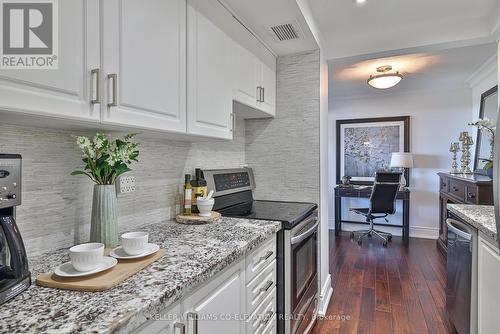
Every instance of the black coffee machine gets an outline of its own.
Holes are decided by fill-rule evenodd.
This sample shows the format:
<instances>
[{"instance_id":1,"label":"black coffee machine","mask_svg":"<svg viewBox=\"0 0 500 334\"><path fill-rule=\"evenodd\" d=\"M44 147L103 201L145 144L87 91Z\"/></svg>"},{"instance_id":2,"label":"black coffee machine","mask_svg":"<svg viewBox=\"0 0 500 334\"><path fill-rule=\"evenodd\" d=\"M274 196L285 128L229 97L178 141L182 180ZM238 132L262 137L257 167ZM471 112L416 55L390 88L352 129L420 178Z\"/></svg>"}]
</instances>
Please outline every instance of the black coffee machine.
<instances>
[{"instance_id":1,"label":"black coffee machine","mask_svg":"<svg viewBox=\"0 0 500 334\"><path fill-rule=\"evenodd\" d=\"M0 304L4 303L27 289L31 283L31 277L28 267L27 257L23 241L15 221L15 207L21 204L21 173L22 159L20 155L12 154L0 154L0 258Z\"/></svg>"}]
</instances>

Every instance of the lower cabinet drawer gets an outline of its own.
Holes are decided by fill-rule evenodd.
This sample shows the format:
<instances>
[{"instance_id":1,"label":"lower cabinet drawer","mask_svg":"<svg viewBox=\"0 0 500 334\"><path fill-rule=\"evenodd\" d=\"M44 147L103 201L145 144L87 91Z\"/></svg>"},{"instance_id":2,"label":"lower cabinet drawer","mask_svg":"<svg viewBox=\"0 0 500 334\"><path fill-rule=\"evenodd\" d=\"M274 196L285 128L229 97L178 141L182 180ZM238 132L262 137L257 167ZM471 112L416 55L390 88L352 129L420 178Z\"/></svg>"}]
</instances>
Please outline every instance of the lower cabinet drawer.
<instances>
[{"instance_id":1,"label":"lower cabinet drawer","mask_svg":"<svg viewBox=\"0 0 500 334\"><path fill-rule=\"evenodd\" d=\"M246 281L247 283L254 279L260 272L267 268L269 264L275 260L276 256L276 235L273 235L273 237L265 242L264 244L255 250L246 257Z\"/></svg>"},{"instance_id":2,"label":"lower cabinet drawer","mask_svg":"<svg viewBox=\"0 0 500 334\"><path fill-rule=\"evenodd\" d=\"M457 182L453 180L450 180L449 183L449 194L464 202L465 199L465 184L461 182Z\"/></svg>"},{"instance_id":3,"label":"lower cabinet drawer","mask_svg":"<svg viewBox=\"0 0 500 334\"><path fill-rule=\"evenodd\" d=\"M273 287L269 294L259 306L257 307L255 311L246 322L246 334L265 334L276 333L276 325L277 321L276 316L276 289L277 288Z\"/></svg>"},{"instance_id":4,"label":"lower cabinet drawer","mask_svg":"<svg viewBox=\"0 0 500 334\"><path fill-rule=\"evenodd\" d=\"M265 298L276 285L276 260L273 260L270 264L249 283L246 286L246 305L247 313L251 314L257 307Z\"/></svg>"}]
</instances>

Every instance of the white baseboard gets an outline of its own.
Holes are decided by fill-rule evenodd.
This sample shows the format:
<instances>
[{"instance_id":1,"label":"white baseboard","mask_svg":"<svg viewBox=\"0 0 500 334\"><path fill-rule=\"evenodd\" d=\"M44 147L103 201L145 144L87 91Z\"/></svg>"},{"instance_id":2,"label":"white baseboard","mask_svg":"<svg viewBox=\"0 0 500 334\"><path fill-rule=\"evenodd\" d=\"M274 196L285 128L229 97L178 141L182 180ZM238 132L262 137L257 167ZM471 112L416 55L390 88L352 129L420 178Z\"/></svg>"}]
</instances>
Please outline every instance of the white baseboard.
<instances>
[{"instance_id":1,"label":"white baseboard","mask_svg":"<svg viewBox=\"0 0 500 334\"><path fill-rule=\"evenodd\" d=\"M325 316L327 311L330 300L333 293L333 289L331 285L331 276L332 275L328 274L327 278L321 290L318 313L319 316Z\"/></svg>"},{"instance_id":2,"label":"white baseboard","mask_svg":"<svg viewBox=\"0 0 500 334\"><path fill-rule=\"evenodd\" d=\"M437 239L439 235L439 229L434 227L414 226L410 226L410 237L416 238L431 239ZM402 232L400 227L393 227L377 226L377 229L380 229L382 231L389 232L396 236L401 236ZM342 223L342 231L348 231L363 229L362 225L345 223ZM334 230L334 221L330 219L330 230Z\"/></svg>"},{"instance_id":3,"label":"white baseboard","mask_svg":"<svg viewBox=\"0 0 500 334\"><path fill-rule=\"evenodd\" d=\"M431 239L437 239L439 236L439 229L437 228L418 226L410 226L410 237L418 238Z\"/></svg>"}]
</instances>

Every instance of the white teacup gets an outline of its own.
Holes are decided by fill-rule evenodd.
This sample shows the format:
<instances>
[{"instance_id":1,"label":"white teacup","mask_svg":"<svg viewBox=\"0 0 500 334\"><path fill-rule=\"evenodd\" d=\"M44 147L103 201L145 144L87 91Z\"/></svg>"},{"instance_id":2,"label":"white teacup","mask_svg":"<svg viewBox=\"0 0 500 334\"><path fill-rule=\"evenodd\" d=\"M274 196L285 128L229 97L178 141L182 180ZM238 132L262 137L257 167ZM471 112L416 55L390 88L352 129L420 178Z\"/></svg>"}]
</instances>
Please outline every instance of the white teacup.
<instances>
[{"instance_id":1,"label":"white teacup","mask_svg":"<svg viewBox=\"0 0 500 334\"><path fill-rule=\"evenodd\" d=\"M198 197L197 200L197 206L199 213L200 216L205 217L210 217L212 209L214 205L214 199L212 198L208 200L200 197Z\"/></svg>"},{"instance_id":2,"label":"white teacup","mask_svg":"<svg viewBox=\"0 0 500 334\"><path fill-rule=\"evenodd\" d=\"M121 235L121 245L123 249L127 254L132 255L139 255L145 251L148 244L148 240L149 234L146 232L129 232Z\"/></svg>"},{"instance_id":3,"label":"white teacup","mask_svg":"<svg viewBox=\"0 0 500 334\"><path fill-rule=\"evenodd\" d=\"M100 243L86 243L71 247L69 250L69 254L71 261L72 266L78 271L83 272L91 271L95 269L103 262L104 250L104 244Z\"/></svg>"}]
</instances>

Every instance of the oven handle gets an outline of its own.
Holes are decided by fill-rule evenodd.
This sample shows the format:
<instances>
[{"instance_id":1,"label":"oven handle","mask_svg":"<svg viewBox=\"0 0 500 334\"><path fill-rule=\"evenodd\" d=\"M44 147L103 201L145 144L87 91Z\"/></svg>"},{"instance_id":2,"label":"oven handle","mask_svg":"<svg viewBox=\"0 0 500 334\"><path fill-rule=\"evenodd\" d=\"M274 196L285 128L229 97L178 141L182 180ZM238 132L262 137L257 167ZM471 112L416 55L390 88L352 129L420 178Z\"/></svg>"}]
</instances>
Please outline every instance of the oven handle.
<instances>
[{"instance_id":1,"label":"oven handle","mask_svg":"<svg viewBox=\"0 0 500 334\"><path fill-rule=\"evenodd\" d=\"M317 218L315 220L316 222L312 227L303 233L297 236L292 237L291 240L291 245L293 245L301 242L305 239L311 235L316 231L319 224L319 222Z\"/></svg>"}]
</instances>

